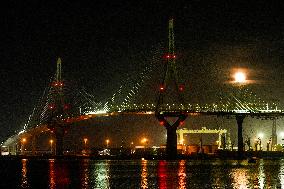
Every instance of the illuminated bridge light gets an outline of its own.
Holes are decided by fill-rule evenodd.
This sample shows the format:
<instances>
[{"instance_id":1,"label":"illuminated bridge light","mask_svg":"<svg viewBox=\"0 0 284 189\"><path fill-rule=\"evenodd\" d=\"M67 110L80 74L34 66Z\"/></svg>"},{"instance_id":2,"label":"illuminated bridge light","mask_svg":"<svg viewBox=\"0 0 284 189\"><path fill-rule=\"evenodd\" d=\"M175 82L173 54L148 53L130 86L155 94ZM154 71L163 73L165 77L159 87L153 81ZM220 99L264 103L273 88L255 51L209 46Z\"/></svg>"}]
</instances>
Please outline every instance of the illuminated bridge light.
<instances>
[{"instance_id":1,"label":"illuminated bridge light","mask_svg":"<svg viewBox=\"0 0 284 189\"><path fill-rule=\"evenodd\" d=\"M182 92L184 91L185 86L183 84L179 86L179 91Z\"/></svg>"},{"instance_id":2,"label":"illuminated bridge light","mask_svg":"<svg viewBox=\"0 0 284 189\"><path fill-rule=\"evenodd\" d=\"M55 109L55 105L51 104L50 106L49 104L49 109Z\"/></svg>"}]
</instances>

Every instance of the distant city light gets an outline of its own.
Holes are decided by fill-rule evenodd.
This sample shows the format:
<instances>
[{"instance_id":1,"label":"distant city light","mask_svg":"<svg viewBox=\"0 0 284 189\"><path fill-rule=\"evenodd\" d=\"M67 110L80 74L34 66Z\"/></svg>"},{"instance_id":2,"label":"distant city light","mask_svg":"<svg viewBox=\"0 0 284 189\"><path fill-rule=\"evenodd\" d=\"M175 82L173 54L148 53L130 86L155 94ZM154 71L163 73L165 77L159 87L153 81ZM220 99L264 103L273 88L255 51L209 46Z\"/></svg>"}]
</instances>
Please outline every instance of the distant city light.
<instances>
[{"instance_id":1,"label":"distant city light","mask_svg":"<svg viewBox=\"0 0 284 189\"><path fill-rule=\"evenodd\" d=\"M108 112L105 110L100 110L96 111L90 111L85 113L85 115L96 114L105 114Z\"/></svg>"},{"instance_id":2,"label":"distant city light","mask_svg":"<svg viewBox=\"0 0 284 189\"><path fill-rule=\"evenodd\" d=\"M264 136L264 134L263 133L259 133L258 136L261 140Z\"/></svg>"}]
</instances>

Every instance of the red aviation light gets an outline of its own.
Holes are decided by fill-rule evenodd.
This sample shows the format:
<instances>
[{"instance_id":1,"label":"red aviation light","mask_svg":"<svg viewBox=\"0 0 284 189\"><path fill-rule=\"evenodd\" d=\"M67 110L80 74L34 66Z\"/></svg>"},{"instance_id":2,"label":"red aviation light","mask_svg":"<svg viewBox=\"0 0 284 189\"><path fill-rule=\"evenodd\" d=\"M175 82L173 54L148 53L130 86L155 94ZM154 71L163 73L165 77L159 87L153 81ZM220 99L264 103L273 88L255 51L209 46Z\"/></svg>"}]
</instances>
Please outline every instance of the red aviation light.
<instances>
[{"instance_id":1,"label":"red aviation light","mask_svg":"<svg viewBox=\"0 0 284 189\"><path fill-rule=\"evenodd\" d=\"M51 84L55 87L62 87L63 86L63 82L54 82Z\"/></svg>"},{"instance_id":2,"label":"red aviation light","mask_svg":"<svg viewBox=\"0 0 284 189\"><path fill-rule=\"evenodd\" d=\"M176 55L174 54L166 54L164 57L167 59L175 59L176 57Z\"/></svg>"},{"instance_id":3,"label":"red aviation light","mask_svg":"<svg viewBox=\"0 0 284 189\"><path fill-rule=\"evenodd\" d=\"M65 104L63 108L65 109L63 110L66 110L70 108L70 105L69 104Z\"/></svg>"},{"instance_id":4,"label":"red aviation light","mask_svg":"<svg viewBox=\"0 0 284 189\"><path fill-rule=\"evenodd\" d=\"M164 126L164 121L160 121L159 124L162 126Z\"/></svg>"},{"instance_id":5,"label":"red aviation light","mask_svg":"<svg viewBox=\"0 0 284 189\"><path fill-rule=\"evenodd\" d=\"M180 125L184 125L184 121L180 121L179 125L182 126Z\"/></svg>"},{"instance_id":6,"label":"red aviation light","mask_svg":"<svg viewBox=\"0 0 284 189\"><path fill-rule=\"evenodd\" d=\"M166 54L162 57L165 59L170 59L171 57L171 55L170 54Z\"/></svg>"},{"instance_id":7,"label":"red aviation light","mask_svg":"<svg viewBox=\"0 0 284 189\"><path fill-rule=\"evenodd\" d=\"M183 92L185 87L182 83L180 86L179 84L179 91L182 92Z\"/></svg>"},{"instance_id":8,"label":"red aviation light","mask_svg":"<svg viewBox=\"0 0 284 189\"><path fill-rule=\"evenodd\" d=\"M160 92L164 92L165 90L165 89L164 85L161 85L160 88Z\"/></svg>"},{"instance_id":9,"label":"red aviation light","mask_svg":"<svg viewBox=\"0 0 284 189\"><path fill-rule=\"evenodd\" d=\"M51 110L55 109L55 105L54 104L50 104L48 108Z\"/></svg>"}]
</instances>

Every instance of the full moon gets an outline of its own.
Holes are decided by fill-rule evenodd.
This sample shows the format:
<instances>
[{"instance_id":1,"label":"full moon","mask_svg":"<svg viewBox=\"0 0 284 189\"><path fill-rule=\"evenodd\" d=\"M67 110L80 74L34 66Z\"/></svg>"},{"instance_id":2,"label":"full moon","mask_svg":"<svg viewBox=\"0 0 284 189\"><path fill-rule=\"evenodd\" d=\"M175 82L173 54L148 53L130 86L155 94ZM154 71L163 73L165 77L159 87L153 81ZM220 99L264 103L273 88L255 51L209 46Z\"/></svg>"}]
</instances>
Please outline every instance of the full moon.
<instances>
[{"instance_id":1,"label":"full moon","mask_svg":"<svg viewBox=\"0 0 284 189\"><path fill-rule=\"evenodd\" d=\"M241 72L237 72L234 76L235 80L235 82L242 83L244 83L246 81L246 77L245 73Z\"/></svg>"}]
</instances>

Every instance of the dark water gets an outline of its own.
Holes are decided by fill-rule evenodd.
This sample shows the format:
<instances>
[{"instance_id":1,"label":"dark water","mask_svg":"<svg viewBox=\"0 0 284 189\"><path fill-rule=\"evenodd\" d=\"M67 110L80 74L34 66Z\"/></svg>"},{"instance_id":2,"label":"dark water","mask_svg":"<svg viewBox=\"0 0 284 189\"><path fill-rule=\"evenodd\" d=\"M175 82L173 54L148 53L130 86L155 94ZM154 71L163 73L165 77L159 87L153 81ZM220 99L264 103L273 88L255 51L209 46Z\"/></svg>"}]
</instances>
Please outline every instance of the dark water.
<instances>
[{"instance_id":1,"label":"dark water","mask_svg":"<svg viewBox=\"0 0 284 189\"><path fill-rule=\"evenodd\" d=\"M284 160L260 160L255 164L249 164L245 161L202 160L183 160L175 161L153 160L91 160L87 159L77 160L36 160L20 159L18 160L1 160L0 165L0 188L74 188L87 188L102 189L113 188L130 189L147 188L151 189L158 188L162 189L189 188L197 189L210 188L223 188L227 189L232 188L284 188Z\"/></svg>"}]
</instances>

